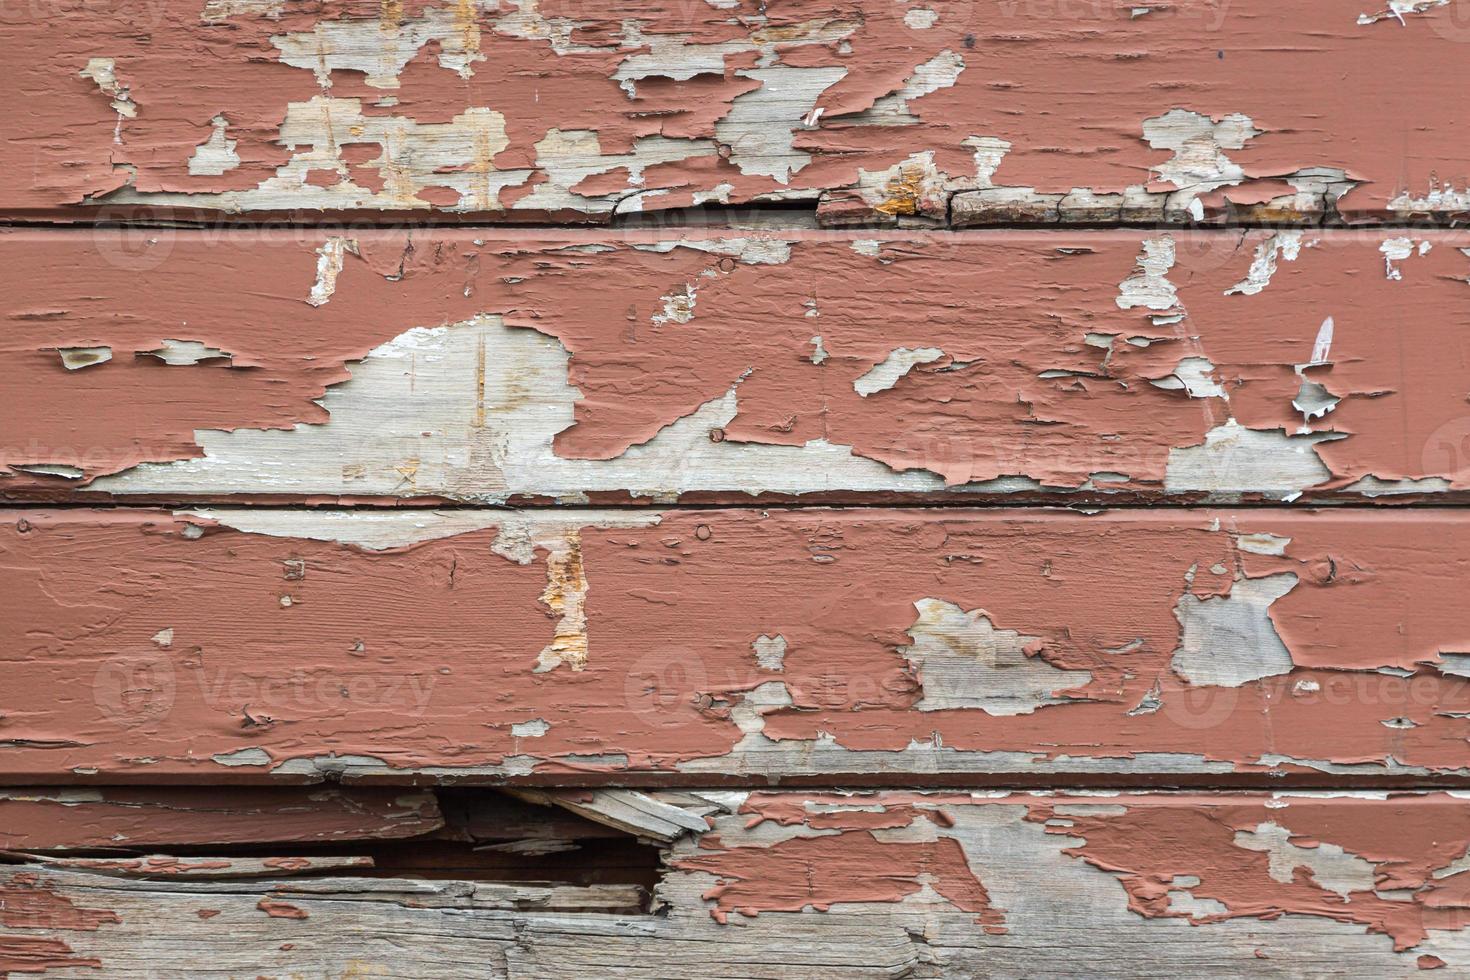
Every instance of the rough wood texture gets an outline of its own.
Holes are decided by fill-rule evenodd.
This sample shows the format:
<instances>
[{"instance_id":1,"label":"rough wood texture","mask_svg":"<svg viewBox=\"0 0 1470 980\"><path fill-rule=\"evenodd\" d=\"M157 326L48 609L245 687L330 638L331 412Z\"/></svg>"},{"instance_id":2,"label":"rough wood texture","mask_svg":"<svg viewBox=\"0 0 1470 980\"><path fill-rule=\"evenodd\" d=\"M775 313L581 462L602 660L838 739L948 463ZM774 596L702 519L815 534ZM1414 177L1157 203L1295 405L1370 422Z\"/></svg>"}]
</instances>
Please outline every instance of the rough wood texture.
<instances>
[{"instance_id":1,"label":"rough wood texture","mask_svg":"<svg viewBox=\"0 0 1470 980\"><path fill-rule=\"evenodd\" d=\"M769 200L817 202L824 221L925 220L971 222L1365 218L1455 214L1470 207L1462 58L1469 33L1461 0L1396 0L1388 5L1262 0L1068 3L988 0L914 2L629 2L600 6L563 0L445 0L438 2L211 0L11 6L0 21L0 60L9 68L7 123L0 163L0 207L12 214L91 218L108 206L178 207L192 212L369 211L592 220L653 209Z\"/></svg>"},{"instance_id":2,"label":"rough wood texture","mask_svg":"<svg viewBox=\"0 0 1470 980\"><path fill-rule=\"evenodd\" d=\"M29 510L5 514L0 535L0 589L14 601L0 644L14 653L2 699L5 777L241 781L435 777L575 784L788 778L980 781L1058 775L1306 773L1402 777L1465 776L1470 693L1462 601L1469 583L1470 514L1462 510L1075 513L814 509L772 510L513 512Z\"/></svg>"},{"instance_id":3,"label":"rough wood texture","mask_svg":"<svg viewBox=\"0 0 1470 980\"><path fill-rule=\"evenodd\" d=\"M679 806L657 800L643 793L627 790L517 790L517 795L534 802L561 807L583 817L646 840L668 843L694 830L703 831L706 825L701 817L691 815Z\"/></svg>"},{"instance_id":4,"label":"rough wood texture","mask_svg":"<svg viewBox=\"0 0 1470 980\"><path fill-rule=\"evenodd\" d=\"M47 851L100 849L327 843L343 840L379 840L415 837L438 831L444 824L434 795L365 788L314 787L310 789L264 788L236 791L218 787L82 788L56 787L0 790L0 849L12 851ZM15 751L16 743L6 742L7 751Z\"/></svg>"},{"instance_id":5,"label":"rough wood texture","mask_svg":"<svg viewBox=\"0 0 1470 980\"><path fill-rule=\"evenodd\" d=\"M707 815L707 828L671 843L657 894L658 915L610 915L578 910L617 900L618 890L496 885L472 882L317 877L269 881L129 880L39 866L11 867L0 874L5 910L0 962L8 969L64 977L146 977L258 975L440 977L964 977L1075 976L1080 961L1091 976L1185 975L1192 976L1411 976L1426 968L1470 969L1470 903L1465 882L1470 833L1470 806L1456 794L1373 794L759 793L706 791L679 797Z\"/></svg>"},{"instance_id":6,"label":"rough wood texture","mask_svg":"<svg viewBox=\"0 0 1470 980\"><path fill-rule=\"evenodd\" d=\"M0 492L15 499L434 498L478 503L871 499L898 495L983 499L1295 499L1300 495L1416 499L1470 488L1470 234L1389 231L944 233L881 237L819 231L683 242L652 233L483 232L182 232L161 230L0 234L0 255L15 284L0 297L8 330L0 347L0 395L10 422L0 434Z\"/></svg>"},{"instance_id":7,"label":"rough wood texture","mask_svg":"<svg viewBox=\"0 0 1470 980\"><path fill-rule=\"evenodd\" d=\"M1470 231L1470 105L1465 98L1470 0L624 0L40 0L0 6L0 671L0 977L809 978L1470 975Z\"/></svg>"}]
</instances>

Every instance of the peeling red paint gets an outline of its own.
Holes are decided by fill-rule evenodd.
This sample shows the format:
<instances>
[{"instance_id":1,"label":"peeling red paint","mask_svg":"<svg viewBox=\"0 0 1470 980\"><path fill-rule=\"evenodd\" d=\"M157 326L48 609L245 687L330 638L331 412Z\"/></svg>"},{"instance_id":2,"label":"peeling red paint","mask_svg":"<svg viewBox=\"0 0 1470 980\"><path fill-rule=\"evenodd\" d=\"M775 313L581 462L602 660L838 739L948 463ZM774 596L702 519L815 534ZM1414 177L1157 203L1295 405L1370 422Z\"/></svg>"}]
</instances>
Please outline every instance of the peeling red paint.
<instances>
[{"instance_id":1,"label":"peeling red paint","mask_svg":"<svg viewBox=\"0 0 1470 980\"><path fill-rule=\"evenodd\" d=\"M261 898L256 907L272 918L282 918L298 920L304 920L309 918L309 913L305 910L286 902L268 898Z\"/></svg>"},{"instance_id":2,"label":"peeling red paint","mask_svg":"<svg viewBox=\"0 0 1470 980\"><path fill-rule=\"evenodd\" d=\"M39 875L29 872L13 873L0 888L0 922L7 928L74 930L94 931L103 925L121 923L121 919L116 913L109 910L76 907L70 899L57 893L50 884L42 881Z\"/></svg>"},{"instance_id":3,"label":"peeling red paint","mask_svg":"<svg viewBox=\"0 0 1470 980\"><path fill-rule=\"evenodd\" d=\"M162 847L333 841L342 839L410 837L434 831L444 823L432 795L360 788L265 788L244 792L223 788L155 787L111 788L77 791L58 788L0 789L0 849L24 851L128 847Z\"/></svg>"},{"instance_id":4,"label":"peeling red paint","mask_svg":"<svg viewBox=\"0 0 1470 980\"><path fill-rule=\"evenodd\" d=\"M681 871L711 871L723 880L704 896L718 905L710 914L723 923L731 911L752 917L764 911L799 911L807 906L822 912L841 902L896 902L928 885L958 908L974 913L987 932L1004 930L1004 910L993 908L984 886L971 869L957 841L946 839L921 843L891 843L878 840L870 831L852 831L828 837L796 838L763 848L743 848L706 859L698 856L676 863Z\"/></svg>"},{"instance_id":5,"label":"peeling red paint","mask_svg":"<svg viewBox=\"0 0 1470 980\"><path fill-rule=\"evenodd\" d=\"M1470 923L1470 901L1453 875L1441 882L1431 875L1465 854L1470 836L1470 810L1435 807L1433 824L1413 812L1419 805L1435 805L1427 798L1396 797L1391 803L1339 798L1318 803L1295 801L1280 809L1219 801L1190 805L1131 805L1123 815L1089 816L1073 812L1047 831L1084 841L1066 852L1117 875L1128 894L1129 908L1143 916L1190 916L1170 909L1169 893L1177 876L1191 876L1200 882L1187 888L1194 897L1215 900L1227 911L1194 917L1196 921L1214 921L1243 916L1272 919L1283 914L1305 914L1364 924L1372 931L1390 935L1400 951L1423 942L1429 929L1460 930ZM1268 871L1268 853L1239 846L1236 836L1264 825L1284 828L1291 845L1310 851L1332 846L1349 860L1356 858L1373 865L1369 887L1333 889L1318 881L1309 865L1297 864L1287 882ZM1056 813L1053 803L1032 806L1028 819L1045 823ZM1380 898L1381 892L1407 890L1410 899ZM1149 848L1139 848L1139 839L1154 842Z\"/></svg>"},{"instance_id":6,"label":"peeling red paint","mask_svg":"<svg viewBox=\"0 0 1470 980\"><path fill-rule=\"evenodd\" d=\"M96 958L75 956L72 948L62 940L30 935L0 935L0 976L16 973L43 973L49 970L73 967L102 968L102 961Z\"/></svg>"},{"instance_id":7,"label":"peeling red paint","mask_svg":"<svg viewBox=\"0 0 1470 980\"><path fill-rule=\"evenodd\" d=\"M936 835L980 881L1013 865L1028 846L1001 814L1018 808L1026 825L1065 842L1060 852L1118 879L1119 901L1143 918L1182 918L1203 929L1230 919L1310 916L1357 924L1392 939L1395 950L1419 956L1420 969L1445 966L1443 958L1417 949L1435 929L1448 936L1470 924L1470 906L1460 899L1435 900L1460 879L1470 841L1470 811L1461 800L1444 794L1138 794L971 794L877 791L839 794L752 793L736 814L714 821L714 829L673 866L680 872L708 872L720 882L704 895L716 916L810 906L823 910L839 901L898 902L913 891L885 890L874 885L892 871L908 884L917 872L904 863L910 848L921 852ZM1046 892L1039 878L1071 878L1065 869L1044 864L1024 887ZM1024 932L1026 913L1018 909L1006 915ZM1282 831L1269 847L1261 843L1263 828ZM766 819L799 836L771 835ZM891 817L880 831L869 830L875 817ZM1255 957L1272 958L1268 950L1257 947ZM944 898L969 910L951 893Z\"/></svg>"},{"instance_id":8,"label":"peeling red paint","mask_svg":"<svg viewBox=\"0 0 1470 980\"><path fill-rule=\"evenodd\" d=\"M935 474L932 490L1019 475L1049 487L1180 495L1220 487L1255 497L1364 489L1360 481L1439 480L1402 490L1470 489L1466 408L1457 371L1470 352L1464 309L1470 235L1331 230L1251 234L1090 232L915 236L903 241L809 232L750 242L777 257L756 264L630 232L631 242L569 233L361 233L324 305L309 306L322 239L165 231L155 265L146 248L134 261L110 231L85 238L16 231L1 239L15 272L0 394L13 419L0 458L10 469L0 493L59 493L140 463L197 460L211 432L307 428L251 451L312 464L324 438L342 462L307 485L313 494L355 494L377 478L379 498L594 491L592 468L566 486L506 483L505 466L545 467L537 456L488 463L466 421L384 389L435 438L419 449L355 435L353 411L374 393L361 358L396 339L489 315L556 341L488 389L498 411L573 411L573 423L535 416L557 433L545 459L615 460L733 390L735 415L720 427L726 446L803 446L820 439L879 464L878 473ZM130 493L271 494L278 470L214 458L226 475L202 484L163 468L122 489ZM234 356L179 366L135 355L179 334ZM939 351L867 397L854 384L898 349ZM474 376L465 355L436 352L413 368L431 385ZM769 490L785 470L754 467L739 481L690 488L744 494ZM107 363L67 371L56 348L106 344L114 353ZM687 283L698 289L690 322L656 322L663 304ZM643 462L645 485L673 492L689 477ZM1167 246L1172 264L1140 280L1140 254ZM1219 443L1188 472L1173 472L1175 454ZM331 390L360 399L329 412L316 402ZM1316 384L1329 410L1294 406ZM1385 256L1390 241L1404 241L1408 259ZM491 344L523 344L496 325ZM1393 358L1382 355L1384 330L1398 338ZM627 472L615 489L641 491ZM43 470L74 466L77 480ZM512 433L532 424L511 414ZM797 470L798 485L822 486Z\"/></svg>"},{"instance_id":9,"label":"peeling red paint","mask_svg":"<svg viewBox=\"0 0 1470 980\"><path fill-rule=\"evenodd\" d=\"M248 191L285 170L302 191L352 181L337 198L278 195L249 205L266 212L323 206L355 210L423 211L433 207L570 220L608 214L617 200L637 194L641 209L685 206L711 198L739 203L780 190L814 199L900 165L931 167L940 174L975 177L975 137L1010 143L993 183L1054 193L1161 186L1171 152L1145 141L1145 123L1179 106L1220 121L1242 114L1256 133L1226 151L1241 175L1206 197L1211 209L1272 199L1303 169L1332 167L1360 185L1341 203L1350 216L1380 215L1403 195L1428 198L1438 174L1464 174L1463 110L1454 88L1463 31L1450 7L1434 5L1362 25L1357 8L1247 0L1169 5L1058 5L934 0L917 13L900 5L804 0L769 9L750 0L726 7L636 1L605 11L549 0L528 13L502 8L468 16L447 3L351 1L215 16L76 7L10 18L0 28L0 50L13 69L17 148L0 159L4 207L13 213L64 214L122 188L189 195ZM349 101L365 124L464 125L479 144L407 182L382 136L340 133L313 157L296 117L326 98ZM582 133L598 141L591 172L557 170L554 143ZM790 101L774 128L742 123L741 98ZM934 63L959 74L903 94ZM923 195L882 209L879 214L927 212ZM631 167L641 141L661 140L663 152ZM360 23L361 42L313 40ZM185 196L183 206L229 206ZM1263 214L1293 213L1278 203ZM308 55L326 43L332 56Z\"/></svg>"},{"instance_id":10,"label":"peeling red paint","mask_svg":"<svg viewBox=\"0 0 1470 980\"><path fill-rule=\"evenodd\" d=\"M5 588L19 599L4 642L26 655L10 669L7 771L14 777L65 770L153 777L204 772L230 781L314 777L339 765L367 774L443 765L487 777L645 772L740 773L753 762L776 774L860 772L884 758L862 752L906 752L929 772L972 767L950 753L1024 752L1028 764L987 756L985 765L1069 767L1069 759L1103 760L1125 772L1134 758L1171 772L1313 771L1460 773L1470 706L1454 652L1465 649L1458 599L1467 524L1459 510L1296 512L1116 512L841 510L664 512L619 527L611 514L574 517L585 576L586 669L535 669L562 625L541 603L548 577L546 548L532 548L524 565L492 551L506 546L491 514L461 533L377 551L299 536L248 533L163 512L26 510L27 532L0 522ZM80 665L94 686L80 699L27 698ZM1187 616L1218 617L1224 639L1185 657ZM753 643L778 634L786 645L781 671L761 667ZM306 515L281 526L302 535L316 519L335 536L357 519ZM1007 680L971 681L951 668L1014 663ZM1007 651L1008 635L1035 638L1030 656ZM823 738L849 753L806 758ZM1260 554L1264 534L1284 540L1282 555ZM296 582L282 579L286 559L306 570ZM951 629L955 647L922 645ZM929 626L920 607L951 610ZM1259 598L1260 582L1278 587L1274 602ZM138 585L122 591L107 584L118 574Z\"/></svg>"}]
</instances>

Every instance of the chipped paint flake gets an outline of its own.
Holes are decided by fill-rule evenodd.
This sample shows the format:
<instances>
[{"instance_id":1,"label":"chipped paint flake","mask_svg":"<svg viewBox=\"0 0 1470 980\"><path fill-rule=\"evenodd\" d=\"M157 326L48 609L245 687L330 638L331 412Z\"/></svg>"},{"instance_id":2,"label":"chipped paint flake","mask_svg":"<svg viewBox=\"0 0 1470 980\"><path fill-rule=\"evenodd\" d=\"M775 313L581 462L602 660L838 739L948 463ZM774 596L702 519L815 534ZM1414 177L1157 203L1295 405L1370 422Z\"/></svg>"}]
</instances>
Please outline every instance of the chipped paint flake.
<instances>
[{"instance_id":1,"label":"chipped paint flake","mask_svg":"<svg viewBox=\"0 0 1470 980\"><path fill-rule=\"evenodd\" d=\"M784 660L787 650L787 641L783 635L778 634L774 636L760 635L751 643L758 667L763 670L779 672L784 669Z\"/></svg>"},{"instance_id":2,"label":"chipped paint flake","mask_svg":"<svg viewBox=\"0 0 1470 980\"><path fill-rule=\"evenodd\" d=\"M212 121L212 130L210 138L196 147L187 164L188 174L195 176L218 176L240 167L241 160L236 150L238 141L227 138L228 119L223 115L216 115Z\"/></svg>"},{"instance_id":3,"label":"chipped paint flake","mask_svg":"<svg viewBox=\"0 0 1470 980\"><path fill-rule=\"evenodd\" d=\"M1353 892L1372 892L1377 872L1374 864L1336 844L1321 842L1309 847L1300 846L1292 842L1293 833L1274 822L1267 821L1250 830L1237 831L1233 839L1236 846L1266 853L1269 857L1269 873L1272 879L1283 884L1292 884L1296 879L1298 869L1306 869L1318 887L1346 898Z\"/></svg>"},{"instance_id":4,"label":"chipped paint flake","mask_svg":"<svg viewBox=\"0 0 1470 980\"><path fill-rule=\"evenodd\" d=\"M900 347L892 350L885 359L854 380L853 390L863 397L891 389L915 367L937 361L945 355L941 349L929 347L913 348Z\"/></svg>"},{"instance_id":5,"label":"chipped paint flake","mask_svg":"<svg viewBox=\"0 0 1470 980\"><path fill-rule=\"evenodd\" d=\"M1166 236L1146 239L1143 243L1134 274L1120 282L1116 305L1125 310L1141 307L1156 311L1172 311L1178 307L1177 288L1168 278L1169 271L1174 267L1176 256L1175 244L1172 237Z\"/></svg>"},{"instance_id":6,"label":"chipped paint flake","mask_svg":"<svg viewBox=\"0 0 1470 980\"><path fill-rule=\"evenodd\" d=\"M234 355L228 352L194 340L165 339L160 347L137 353L155 358L170 366L192 366L207 361L232 359Z\"/></svg>"},{"instance_id":7,"label":"chipped paint flake","mask_svg":"<svg viewBox=\"0 0 1470 980\"><path fill-rule=\"evenodd\" d=\"M1269 616L1270 604L1296 587L1299 578L1292 572L1256 578L1236 578L1228 595L1200 599L1189 591L1181 596L1174 611L1181 625L1180 644L1172 656L1172 670L1195 686L1237 686L1293 670L1292 658Z\"/></svg>"},{"instance_id":8,"label":"chipped paint flake","mask_svg":"<svg viewBox=\"0 0 1470 980\"><path fill-rule=\"evenodd\" d=\"M795 148L795 134L811 113L822 93L846 76L848 69L841 67L803 68L775 65L770 67L741 70L735 75L759 82L759 88L735 97L730 108L715 124L714 131L718 141L729 148L729 158L744 174L769 176L784 184L811 162L811 155Z\"/></svg>"},{"instance_id":9,"label":"chipped paint flake","mask_svg":"<svg viewBox=\"0 0 1470 980\"><path fill-rule=\"evenodd\" d=\"M1402 280L1402 270L1396 263L1403 262L1415 254L1422 255L1427 254L1432 246L1429 240L1416 240L1406 237L1397 237L1384 240L1378 249L1384 257L1386 279L1397 281Z\"/></svg>"},{"instance_id":10,"label":"chipped paint flake","mask_svg":"<svg viewBox=\"0 0 1470 980\"><path fill-rule=\"evenodd\" d=\"M542 674L563 665L575 672L583 671L588 665L588 640L585 607L588 589L581 548L581 531L572 527L563 532L561 540L552 546L547 557L547 585L540 598L556 620L554 638L539 654L534 671Z\"/></svg>"},{"instance_id":11,"label":"chipped paint flake","mask_svg":"<svg viewBox=\"0 0 1470 980\"><path fill-rule=\"evenodd\" d=\"M1332 475L1314 448L1316 443L1337 437L1329 433L1288 434L1282 430L1258 430L1246 428L1233 419L1209 430L1201 444L1170 449L1164 487L1170 492L1205 491L1224 494L1257 492L1283 499L1329 480Z\"/></svg>"},{"instance_id":12,"label":"chipped paint flake","mask_svg":"<svg viewBox=\"0 0 1470 980\"><path fill-rule=\"evenodd\" d=\"M69 347L59 348L58 352L63 365L67 370L72 371L78 370L99 365L111 360L113 355L112 347L106 346L97 346L95 347Z\"/></svg>"},{"instance_id":13,"label":"chipped paint flake","mask_svg":"<svg viewBox=\"0 0 1470 980\"><path fill-rule=\"evenodd\" d=\"M924 598L913 603L918 615L908 632L914 643L898 649L916 670L924 694L916 706L920 711L938 711L973 707L995 716L1027 715L1046 705L1063 703L1066 699L1055 697L1058 691L1090 683L1090 672L1059 669L1038 655L1043 645L1040 637L1022 635L1017 631L996 628L984 609L966 611L947 600Z\"/></svg>"},{"instance_id":14,"label":"chipped paint flake","mask_svg":"<svg viewBox=\"0 0 1470 980\"><path fill-rule=\"evenodd\" d=\"M1299 231L1279 231L1257 245L1246 277L1225 291L1225 295L1256 295L1269 284L1277 269L1278 261L1296 261L1301 252L1303 233Z\"/></svg>"},{"instance_id":15,"label":"chipped paint flake","mask_svg":"<svg viewBox=\"0 0 1470 980\"><path fill-rule=\"evenodd\" d=\"M338 236L333 236L317 249L316 278L307 300L310 305L319 307L327 303L335 292L338 278L343 268L346 253L358 254L357 240Z\"/></svg>"}]
</instances>

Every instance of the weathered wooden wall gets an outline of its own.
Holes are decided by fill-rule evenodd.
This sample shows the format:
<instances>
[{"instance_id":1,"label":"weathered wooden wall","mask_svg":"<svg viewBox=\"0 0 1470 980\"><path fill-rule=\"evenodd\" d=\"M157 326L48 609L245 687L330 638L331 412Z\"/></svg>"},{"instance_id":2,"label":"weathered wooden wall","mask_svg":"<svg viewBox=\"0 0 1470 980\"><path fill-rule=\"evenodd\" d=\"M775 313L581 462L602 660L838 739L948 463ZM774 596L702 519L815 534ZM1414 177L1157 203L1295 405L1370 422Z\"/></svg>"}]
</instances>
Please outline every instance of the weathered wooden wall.
<instances>
[{"instance_id":1,"label":"weathered wooden wall","mask_svg":"<svg viewBox=\"0 0 1470 980\"><path fill-rule=\"evenodd\" d=\"M429 775L477 780L754 784L770 781L1009 782L1028 775L1125 776L1308 772L1383 777L1469 775L1470 673L1463 604L1470 587L1470 515L1462 510L1296 513L1281 510L1064 512L895 509L504 511L205 509L173 512L133 508L124 511L26 510L3 514L4 589L17 601L3 635L10 699L4 777L78 773L93 779L253 781ZM76 696L47 698L70 681Z\"/></svg>"},{"instance_id":2,"label":"weathered wooden wall","mask_svg":"<svg viewBox=\"0 0 1470 980\"><path fill-rule=\"evenodd\" d=\"M118 207L289 213L317 209L592 220L662 208L769 201L811 201L826 221L917 218L975 223L1186 220L1200 216L1307 220L1451 215L1470 206L1462 69L1470 23L1459 0L1395 0L1384 9L1332 0L1138 0L789 0L783 3L646 0L605 5L569 0L195 0L58 1L8 7L0 41L11 74L9 123L19 135L0 156L0 204L13 213L81 218Z\"/></svg>"},{"instance_id":3,"label":"weathered wooden wall","mask_svg":"<svg viewBox=\"0 0 1470 980\"><path fill-rule=\"evenodd\" d=\"M1253 499L1461 494L1470 484L1470 410L1464 372L1470 349L1470 233L1396 230L954 233L795 232L700 238L656 232L357 231L346 237L305 231L20 231L0 235L0 258L15 276L5 296L0 382L16 422L0 438L0 492L14 499L255 497L428 497L469 503L674 501L845 500L895 494L1014 499L1120 498Z\"/></svg>"},{"instance_id":4,"label":"weathered wooden wall","mask_svg":"<svg viewBox=\"0 0 1470 980\"><path fill-rule=\"evenodd\" d=\"M1175 0L634 0L41 0L0 8L0 608L0 974L63 977L706 977L1387 976L1470 965L1470 346L1470 0Z\"/></svg>"},{"instance_id":5,"label":"weathered wooden wall","mask_svg":"<svg viewBox=\"0 0 1470 980\"><path fill-rule=\"evenodd\" d=\"M220 859L181 859L166 871L141 871L122 862L67 857L63 838L50 856L32 856L0 872L8 935L0 937L0 963L8 970L52 976L269 975L459 977L498 973L518 977L875 977L1139 975L1408 976L1432 968L1470 969L1466 875L1470 810L1456 794L1307 794L825 793L720 791L645 798L645 804L694 815L709 829L668 846L650 915L618 910L637 887L615 884L548 887L370 875L311 876L301 856L265 858L267 867L300 869L296 875L221 877ZM381 846L365 826L343 842L365 852ZM230 836L213 823L194 821L190 839ZM223 796L218 807L227 817L240 802Z\"/></svg>"}]
</instances>

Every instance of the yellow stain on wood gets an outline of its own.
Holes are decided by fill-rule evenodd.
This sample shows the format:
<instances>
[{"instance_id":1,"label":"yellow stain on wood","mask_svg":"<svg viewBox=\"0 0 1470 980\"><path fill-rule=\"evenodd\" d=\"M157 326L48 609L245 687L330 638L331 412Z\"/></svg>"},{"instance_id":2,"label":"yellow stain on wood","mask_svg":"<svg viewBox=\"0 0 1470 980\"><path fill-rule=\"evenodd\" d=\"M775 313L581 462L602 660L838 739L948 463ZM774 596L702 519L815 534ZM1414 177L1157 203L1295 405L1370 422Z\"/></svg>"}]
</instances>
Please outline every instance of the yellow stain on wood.
<instances>
[{"instance_id":1,"label":"yellow stain on wood","mask_svg":"<svg viewBox=\"0 0 1470 980\"><path fill-rule=\"evenodd\" d=\"M385 32L396 32L402 23L403 17L403 5L402 0L380 0L380 29Z\"/></svg>"},{"instance_id":2,"label":"yellow stain on wood","mask_svg":"<svg viewBox=\"0 0 1470 980\"><path fill-rule=\"evenodd\" d=\"M915 166L902 166L899 176L890 180L884 189L888 199L876 206L873 210L890 215L915 215L918 211L918 206L922 193L924 173L922 168Z\"/></svg>"},{"instance_id":3,"label":"yellow stain on wood","mask_svg":"<svg viewBox=\"0 0 1470 980\"><path fill-rule=\"evenodd\" d=\"M547 558L547 585L540 598L554 616L558 617L552 642L541 651L535 671L539 673L549 671L564 663L574 671L584 670L588 661L588 642L585 613L585 602L588 586L584 568L579 529L571 528L562 532L559 540L548 545L550 551Z\"/></svg>"},{"instance_id":4,"label":"yellow stain on wood","mask_svg":"<svg viewBox=\"0 0 1470 980\"><path fill-rule=\"evenodd\" d=\"M477 60L476 56L480 54L481 35L474 0L458 0L453 17L455 29L460 36L466 63Z\"/></svg>"}]
</instances>

